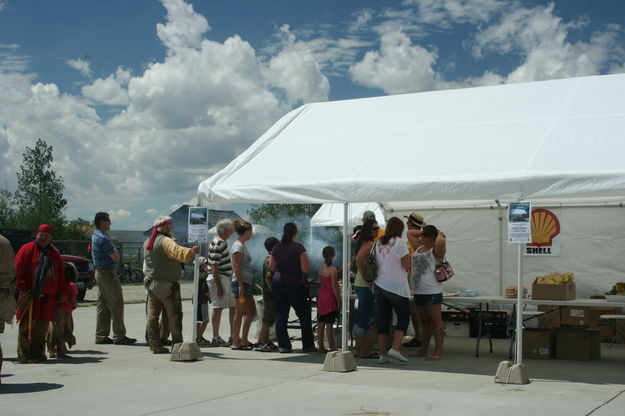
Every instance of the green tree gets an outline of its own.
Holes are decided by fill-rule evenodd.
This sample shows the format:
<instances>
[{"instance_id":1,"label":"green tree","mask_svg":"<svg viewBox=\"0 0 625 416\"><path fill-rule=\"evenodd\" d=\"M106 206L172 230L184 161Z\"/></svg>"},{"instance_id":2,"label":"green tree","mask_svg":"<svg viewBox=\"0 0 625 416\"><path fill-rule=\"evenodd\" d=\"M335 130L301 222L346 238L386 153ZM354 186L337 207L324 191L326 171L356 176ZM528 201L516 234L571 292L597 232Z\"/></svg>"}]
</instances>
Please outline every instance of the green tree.
<instances>
[{"instance_id":1,"label":"green tree","mask_svg":"<svg viewBox=\"0 0 625 416\"><path fill-rule=\"evenodd\" d=\"M14 201L12 193L8 189L0 189L0 228L15 228L15 216Z\"/></svg>"},{"instance_id":2,"label":"green tree","mask_svg":"<svg viewBox=\"0 0 625 416\"><path fill-rule=\"evenodd\" d=\"M27 146L23 156L23 161L17 176L18 188L15 194L15 201L17 224L21 229L34 230L39 224L47 223L60 230L63 228L64 221L63 210L67 203L63 196L64 186L62 178L52 169L53 155L53 147L41 139L37 139L36 143L33 148Z\"/></svg>"}]
</instances>

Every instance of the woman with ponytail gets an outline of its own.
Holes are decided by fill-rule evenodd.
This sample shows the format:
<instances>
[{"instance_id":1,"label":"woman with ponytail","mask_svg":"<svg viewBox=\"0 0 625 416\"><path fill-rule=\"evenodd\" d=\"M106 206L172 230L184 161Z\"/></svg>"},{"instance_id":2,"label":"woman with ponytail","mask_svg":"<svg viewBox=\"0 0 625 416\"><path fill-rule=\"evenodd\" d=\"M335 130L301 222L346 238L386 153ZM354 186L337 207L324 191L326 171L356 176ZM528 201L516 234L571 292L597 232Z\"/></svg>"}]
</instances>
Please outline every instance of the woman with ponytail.
<instances>
[{"instance_id":1,"label":"woman with ponytail","mask_svg":"<svg viewBox=\"0 0 625 416\"><path fill-rule=\"evenodd\" d=\"M334 247L326 246L322 251L324 262L319 268L318 274L321 282L317 301L318 323L317 328L318 352L327 352L324 346L324 333L327 335L329 350L332 351L336 350L333 329L333 325L338 315L338 306L340 302L338 279L338 269L331 263L336 255Z\"/></svg>"},{"instance_id":2,"label":"woman with ponytail","mask_svg":"<svg viewBox=\"0 0 625 416\"><path fill-rule=\"evenodd\" d=\"M252 258L245 244L252 236L252 226L248 221L234 220L234 229L238 236L232 247L231 252L233 271L231 286L233 294L236 300L235 316L233 322L231 350L251 350L255 347L248 339L249 331L251 326L252 320L256 313L256 308L253 296L253 273L251 265Z\"/></svg>"},{"instance_id":3,"label":"woman with ponytail","mask_svg":"<svg viewBox=\"0 0 625 416\"><path fill-rule=\"evenodd\" d=\"M276 314L276 335L278 339L278 346L281 353L292 353L292 345L288 335L287 327L290 308L293 307L300 322L302 337L303 352L315 352L311 318L311 308L308 296L309 289L305 283L305 275L310 269L306 250L302 244L296 241L297 229L295 223L288 223L284 225L282 240L272 250L269 261L269 269L275 272L272 284Z\"/></svg>"}]
</instances>

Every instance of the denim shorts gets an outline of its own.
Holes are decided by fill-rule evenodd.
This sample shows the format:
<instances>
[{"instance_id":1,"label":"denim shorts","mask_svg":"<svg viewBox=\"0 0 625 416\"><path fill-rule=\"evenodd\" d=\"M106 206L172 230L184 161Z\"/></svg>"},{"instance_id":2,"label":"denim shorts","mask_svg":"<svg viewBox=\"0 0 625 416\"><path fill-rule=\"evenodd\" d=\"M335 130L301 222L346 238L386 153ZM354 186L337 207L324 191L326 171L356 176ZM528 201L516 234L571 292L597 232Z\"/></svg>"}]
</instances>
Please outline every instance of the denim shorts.
<instances>
[{"instance_id":1,"label":"denim shorts","mask_svg":"<svg viewBox=\"0 0 625 416\"><path fill-rule=\"evenodd\" d=\"M253 288L252 284L244 283L244 297L252 297L253 295ZM232 282L231 285L232 292L236 300L239 298L239 283L237 282Z\"/></svg>"},{"instance_id":2,"label":"denim shorts","mask_svg":"<svg viewBox=\"0 0 625 416\"><path fill-rule=\"evenodd\" d=\"M437 294L414 294L414 301L417 306L427 306L431 305L442 304L443 298L443 293Z\"/></svg>"}]
</instances>

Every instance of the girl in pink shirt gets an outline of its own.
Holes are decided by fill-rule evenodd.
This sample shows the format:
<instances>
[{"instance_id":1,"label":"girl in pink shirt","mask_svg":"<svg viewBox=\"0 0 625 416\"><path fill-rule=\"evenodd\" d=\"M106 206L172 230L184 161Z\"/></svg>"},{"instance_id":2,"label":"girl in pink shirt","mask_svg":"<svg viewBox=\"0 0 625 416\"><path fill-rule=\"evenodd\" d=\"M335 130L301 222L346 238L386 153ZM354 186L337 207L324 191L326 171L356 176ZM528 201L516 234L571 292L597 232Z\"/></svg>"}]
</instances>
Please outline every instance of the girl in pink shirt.
<instances>
[{"instance_id":1,"label":"girl in pink shirt","mask_svg":"<svg viewBox=\"0 0 625 416\"><path fill-rule=\"evenodd\" d=\"M322 255L325 263L321 265L318 272L321 283L318 295L317 305L318 319L317 331L318 347L318 352L329 352L324 346L324 332L327 337L330 351L336 350L333 329L333 325L338 315L338 307L340 300L338 280L338 269L331 264L336 254L334 248L330 246L326 246L322 251Z\"/></svg>"}]
</instances>

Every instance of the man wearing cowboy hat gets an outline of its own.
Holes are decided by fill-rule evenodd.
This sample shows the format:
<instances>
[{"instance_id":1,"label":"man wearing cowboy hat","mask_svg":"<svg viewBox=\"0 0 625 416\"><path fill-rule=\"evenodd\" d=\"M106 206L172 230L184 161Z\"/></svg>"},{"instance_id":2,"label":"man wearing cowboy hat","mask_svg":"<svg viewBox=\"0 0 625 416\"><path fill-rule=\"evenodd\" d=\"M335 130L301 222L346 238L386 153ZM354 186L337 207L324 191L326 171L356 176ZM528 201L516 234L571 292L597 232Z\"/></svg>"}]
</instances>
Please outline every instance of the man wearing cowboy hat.
<instances>
[{"instance_id":1,"label":"man wearing cowboy hat","mask_svg":"<svg viewBox=\"0 0 625 416\"><path fill-rule=\"evenodd\" d=\"M46 360L44 349L45 345L45 337L50 321L54 320L57 305L63 301L63 297L67 290L67 285L59 252L52 244L52 226L43 224L38 227L35 240L22 246L15 257L16 285L20 293L16 313L16 318L19 323L18 348L18 363L35 363Z\"/></svg>"},{"instance_id":2,"label":"man wearing cowboy hat","mask_svg":"<svg viewBox=\"0 0 625 416\"><path fill-rule=\"evenodd\" d=\"M98 212L94 219L95 230L92 235L92 256L95 269L95 277L98 288L98 302L96 314L96 325L95 344L108 344L127 345L135 343L137 339L127 337L124 321L124 304L122 288L117 275L117 266L120 256L108 235L111 224L109 214L105 212ZM109 338L112 323L114 338Z\"/></svg>"}]
</instances>

